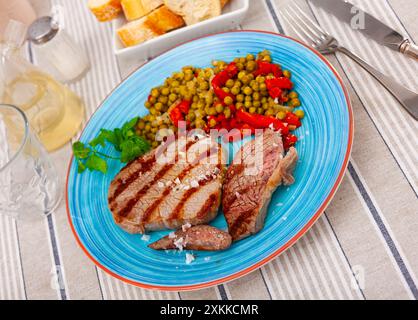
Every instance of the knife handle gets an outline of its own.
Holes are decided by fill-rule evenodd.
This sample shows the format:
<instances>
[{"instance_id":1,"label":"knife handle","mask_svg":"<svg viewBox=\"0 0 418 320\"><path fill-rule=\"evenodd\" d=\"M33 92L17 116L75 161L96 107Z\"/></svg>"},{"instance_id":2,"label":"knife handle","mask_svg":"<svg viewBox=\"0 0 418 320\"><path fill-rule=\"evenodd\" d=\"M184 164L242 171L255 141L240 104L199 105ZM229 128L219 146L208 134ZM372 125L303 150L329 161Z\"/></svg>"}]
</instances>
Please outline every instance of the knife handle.
<instances>
[{"instance_id":1,"label":"knife handle","mask_svg":"<svg viewBox=\"0 0 418 320\"><path fill-rule=\"evenodd\" d=\"M413 58L417 60L418 60L418 46L412 43L408 40L406 40L401 44L400 48L400 52Z\"/></svg>"}]
</instances>

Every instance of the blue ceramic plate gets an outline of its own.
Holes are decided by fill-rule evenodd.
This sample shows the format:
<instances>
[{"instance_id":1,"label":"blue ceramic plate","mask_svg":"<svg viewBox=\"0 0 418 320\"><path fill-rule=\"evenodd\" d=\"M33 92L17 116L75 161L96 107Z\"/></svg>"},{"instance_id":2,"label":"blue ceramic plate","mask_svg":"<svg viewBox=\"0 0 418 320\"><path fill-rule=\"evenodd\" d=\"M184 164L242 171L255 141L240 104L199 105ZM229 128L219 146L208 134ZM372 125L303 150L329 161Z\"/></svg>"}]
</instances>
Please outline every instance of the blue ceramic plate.
<instances>
[{"instance_id":1,"label":"blue ceramic plate","mask_svg":"<svg viewBox=\"0 0 418 320\"><path fill-rule=\"evenodd\" d=\"M143 106L151 88L160 85L168 75L186 65L206 67L214 60L231 61L234 57L257 53L265 49L271 51L274 61L291 71L306 114L302 126L296 133L300 140L296 145L300 158L295 173L296 183L290 187L280 187L273 195L264 229L256 235L235 243L228 250L221 252L195 252L196 260L189 264L185 264L185 253L157 251L147 248L148 242L141 240L141 235L129 235L115 224L107 204L107 193L110 182L123 165L114 161L110 166L108 174L86 172L78 175L75 161L70 162L67 183L67 205L70 224L79 243L88 256L101 268L120 279L141 287L168 290L188 290L206 287L234 279L258 268L288 248L308 230L324 210L335 193L346 169L353 138L353 122L352 111L346 91L339 76L329 63L318 53L295 40L276 34L254 31L240 31L212 35L183 44L159 56L136 71L110 94L90 120L80 139L85 142L95 137L101 128L119 128L126 120L138 115L143 116L148 112ZM212 224L225 229L226 225L222 212ZM165 235L168 231L152 232L150 241L154 241ZM108 153L115 152L109 147L103 150Z\"/></svg>"}]
</instances>

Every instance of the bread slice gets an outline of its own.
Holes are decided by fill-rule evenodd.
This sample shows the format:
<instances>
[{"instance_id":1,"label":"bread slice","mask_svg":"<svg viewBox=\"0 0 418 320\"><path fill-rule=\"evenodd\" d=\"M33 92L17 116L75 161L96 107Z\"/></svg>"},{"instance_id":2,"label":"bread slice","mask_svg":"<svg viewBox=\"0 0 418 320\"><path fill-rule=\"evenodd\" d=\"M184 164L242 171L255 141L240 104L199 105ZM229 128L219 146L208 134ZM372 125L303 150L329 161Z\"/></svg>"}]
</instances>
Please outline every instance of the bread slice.
<instances>
[{"instance_id":1,"label":"bread slice","mask_svg":"<svg viewBox=\"0 0 418 320\"><path fill-rule=\"evenodd\" d=\"M225 6L229 1L230 0L220 0L221 4L221 5L222 10Z\"/></svg>"},{"instance_id":2,"label":"bread slice","mask_svg":"<svg viewBox=\"0 0 418 320\"><path fill-rule=\"evenodd\" d=\"M117 29L117 33L122 43L126 47L133 46L143 42L151 39L159 35L157 32L156 32L146 24L146 17L130 22L121 27L122 28Z\"/></svg>"},{"instance_id":3,"label":"bread slice","mask_svg":"<svg viewBox=\"0 0 418 320\"><path fill-rule=\"evenodd\" d=\"M185 23L182 17L169 10L165 5L163 5L146 16L145 24L155 32L161 34L183 26Z\"/></svg>"},{"instance_id":4,"label":"bread slice","mask_svg":"<svg viewBox=\"0 0 418 320\"><path fill-rule=\"evenodd\" d=\"M191 25L210 18L215 17L220 15L222 9L220 0L164 0L164 3L170 10L183 17L187 25Z\"/></svg>"},{"instance_id":5,"label":"bread slice","mask_svg":"<svg viewBox=\"0 0 418 320\"><path fill-rule=\"evenodd\" d=\"M101 21L102 22L111 20L117 17L122 10L121 4L121 0L88 0L88 6L91 12L96 16L97 20Z\"/></svg>"},{"instance_id":6,"label":"bread slice","mask_svg":"<svg viewBox=\"0 0 418 320\"><path fill-rule=\"evenodd\" d=\"M127 20L130 21L138 19L146 15L155 9L163 5L163 0L121 0L121 3L123 11Z\"/></svg>"}]
</instances>

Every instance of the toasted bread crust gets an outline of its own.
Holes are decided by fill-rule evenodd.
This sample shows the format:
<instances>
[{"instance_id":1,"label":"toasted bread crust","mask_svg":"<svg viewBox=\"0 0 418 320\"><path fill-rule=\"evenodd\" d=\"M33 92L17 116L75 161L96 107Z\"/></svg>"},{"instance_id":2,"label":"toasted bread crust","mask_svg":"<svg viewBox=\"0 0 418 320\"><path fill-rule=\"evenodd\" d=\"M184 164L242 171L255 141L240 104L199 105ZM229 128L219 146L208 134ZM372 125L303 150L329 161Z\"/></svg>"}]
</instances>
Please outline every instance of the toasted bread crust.
<instances>
[{"instance_id":1,"label":"toasted bread crust","mask_svg":"<svg viewBox=\"0 0 418 320\"><path fill-rule=\"evenodd\" d=\"M126 20L130 21L138 19L150 13L150 12L163 5L163 0L121 0L122 7Z\"/></svg>"},{"instance_id":2,"label":"toasted bread crust","mask_svg":"<svg viewBox=\"0 0 418 320\"><path fill-rule=\"evenodd\" d=\"M107 0L101 1L93 0L89 0L88 5L88 6L90 10L96 17L98 21L102 22L109 21L117 17L122 10L121 4L121 0Z\"/></svg>"},{"instance_id":3,"label":"toasted bread crust","mask_svg":"<svg viewBox=\"0 0 418 320\"><path fill-rule=\"evenodd\" d=\"M141 18L141 19L130 22L126 24L120 28L116 31L123 45L127 47L136 45L143 42L151 39L161 34L155 31L147 26L145 18Z\"/></svg>"},{"instance_id":4,"label":"toasted bread crust","mask_svg":"<svg viewBox=\"0 0 418 320\"><path fill-rule=\"evenodd\" d=\"M162 34L175 29L182 27L185 23L182 17L170 11L167 7L163 5L157 9L151 12L146 18L145 24L157 34Z\"/></svg>"}]
</instances>

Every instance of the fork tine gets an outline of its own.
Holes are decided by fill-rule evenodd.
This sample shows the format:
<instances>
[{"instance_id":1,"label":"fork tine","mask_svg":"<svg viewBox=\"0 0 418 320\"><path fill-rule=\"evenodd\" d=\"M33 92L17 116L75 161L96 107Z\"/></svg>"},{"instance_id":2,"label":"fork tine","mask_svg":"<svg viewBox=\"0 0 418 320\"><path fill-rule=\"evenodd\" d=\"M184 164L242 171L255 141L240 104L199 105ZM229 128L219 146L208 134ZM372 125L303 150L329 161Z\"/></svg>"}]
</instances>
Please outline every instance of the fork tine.
<instances>
[{"instance_id":1,"label":"fork tine","mask_svg":"<svg viewBox=\"0 0 418 320\"><path fill-rule=\"evenodd\" d=\"M319 42L313 36L300 27L298 22L290 13L287 9L285 11L281 11L283 17L286 21L287 23L297 35L300 39L301 39L306 43L312 42L314 43ZM314 46L313 43L312 46Z\"/></svg>"},{"instance_id":2,"label":"fork tine","mask_svg":"<svg viewBox=\"0 0 418 320\"><path fill-rule=\"evenodd\" d=\"M308 26L305 20L301 19L302 23L313 32L316 31L320 35L316 34L320 37L324 37L328 36L328 33L323 30L318 24L301 9L299 5L295 3L294 6L299 13L306 19L306 21L310 22L311 26Z\"/></svg>"},{"instance_id":3,"label":"fork tine","mask_svg":"<svg viewBox=\"0 0 418 320\"><path fill-rule=\"evenodd\" d=\"M304 17L302 17L294 6L290 5L288 7L290 12L289 15L290 17L294 18L293 20L298 27L304 31L309 37L313 42L318 42L318 40L322 38L322 36L316 32L313 28L304 21Z\"/></svg>"},{"instance_id":4,"label":"fork tine","mask_svg":"<svg viewBox=\"0 0 418 320\"><path fill-rule=\"evenodd\" d=\"M280 10L281 15L285 21L296 34L300 39L307 43L308 42L309 42L307 38L299 32L297 28L291 23L290 19L287 15L283 10Z\"/></svg>"}]
</instances>

